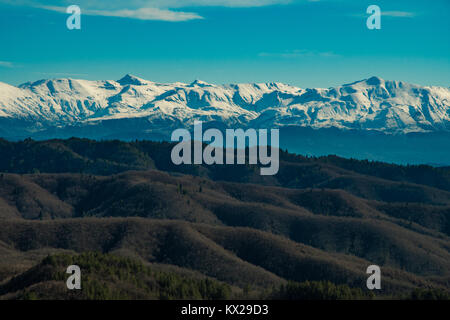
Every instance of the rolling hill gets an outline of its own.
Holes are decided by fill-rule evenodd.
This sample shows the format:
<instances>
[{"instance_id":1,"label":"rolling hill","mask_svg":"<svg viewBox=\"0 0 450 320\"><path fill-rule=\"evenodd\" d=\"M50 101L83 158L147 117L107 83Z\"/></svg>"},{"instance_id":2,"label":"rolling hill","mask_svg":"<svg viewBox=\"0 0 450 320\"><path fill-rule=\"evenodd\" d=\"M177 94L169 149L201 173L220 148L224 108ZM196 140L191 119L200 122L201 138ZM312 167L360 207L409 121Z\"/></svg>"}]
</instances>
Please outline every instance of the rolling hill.
<instances>
[{"instance_id":1,"label":"rolling hill","mask_svg":"<svg viewBox=\"0 0 450 320\"><path fill-rule=\"evenodd\" d=\"M175 166L170 164L170 144L144 141L127 142L78 139L39 141L28 140L19 142L0 141L0 152L5 155L0 162L0 288L11 288L14 277L25 277L28 269L36 267L48 256L63 254L73 257L94 252L128 258L160 271L197 278L207 278L229 286L234 294L246 294L252 297L276 297L288 283L327 282L351 288L358 288L367 294L365 269L371 264L381 265L383 274L383 288L377 295L407 297L416 289L448 290L450 277L450 172L448 168L435 168L428 166L404 166L334 157L303 157L281 151L279 174L269 177L260 176L257 166L242 165L228 166ZM51 297L47 281L56 281L53 270L50 279L40 279L22 285L21 289L3 289L3 297ZM128 284L117 284L109 278L101 280L109 290L143 298L155 297ZM129 289L120 292L122 285ZM34 285L42 289L32 291Z\"/></svg>"}]
</instances>

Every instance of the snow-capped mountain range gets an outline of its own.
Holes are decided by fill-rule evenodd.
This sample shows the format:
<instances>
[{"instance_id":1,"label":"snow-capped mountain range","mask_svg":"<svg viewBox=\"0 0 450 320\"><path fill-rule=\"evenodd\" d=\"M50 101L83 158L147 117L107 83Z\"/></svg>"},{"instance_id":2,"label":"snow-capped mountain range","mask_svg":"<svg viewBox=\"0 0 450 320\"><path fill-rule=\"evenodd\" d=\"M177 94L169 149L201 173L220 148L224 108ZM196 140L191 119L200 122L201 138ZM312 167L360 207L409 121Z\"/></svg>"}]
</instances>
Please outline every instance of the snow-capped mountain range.
<instances>
[{"instance_id":1,"label":"snow-capped mountain range","mask_svg":"<svg viewBox=\"0 0 450 320\"><path fill-rule=\"evenodd\" d=\"M130 74L117 81L94 81L70 79L58 79L29 82L16 87L0 82L0 135L14 137L54 129L62 130L66 127L95 129L97 138L101 136L107 122L115 123L105 133L105 137L113 130L141 130L145 132L158 132L166 136L174 127L191 127L194 120L218 123L231 127L271 128L289 126L320 128L336 127L342 129L375 130L391 134L418 132L450 131L450 88L409 84L401 81L389 81L375 77L327 89L304 89L280 83L265 83L216 85L197 80L189 84L181 83L163 84L145 80Z\"/></svg>"}]
</instances>

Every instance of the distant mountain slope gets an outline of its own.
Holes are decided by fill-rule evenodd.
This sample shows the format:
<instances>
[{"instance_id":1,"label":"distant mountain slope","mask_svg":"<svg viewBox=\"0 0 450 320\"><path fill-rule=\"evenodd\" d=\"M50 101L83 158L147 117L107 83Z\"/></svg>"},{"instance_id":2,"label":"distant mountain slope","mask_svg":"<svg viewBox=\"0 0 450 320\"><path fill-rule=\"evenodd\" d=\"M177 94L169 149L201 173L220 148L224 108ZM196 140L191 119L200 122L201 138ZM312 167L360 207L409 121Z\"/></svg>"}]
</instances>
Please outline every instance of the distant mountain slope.
<instances>
[{"instance_id":1,"label":"distant mountain slope","mask_svg":"<svg viewBox=\"0 0 450 320\"><path fill-rule=\"evenodd\" d=\"M443 190L450 191L450 168L435 168L424 165L412 165L404 166L372 161L347 159L335 156L319 157L307 157L290 153L280 150L280 170L276 176L260 176L258 166L251 165L174 165L171 160L171 151L175 143L144 141L125 142L121 141L97 141L85 139L72 138L65 140L36 141L29 139L17 142L10 142L0 138L0 172L19 173L80 173L100 175L108 175L131 170L142 170L157 169L162 171L182 173L205 177L215 180L222 180L238 182L248 182L299 188L320 187L326 184L330 184L332 180L345 177L349 183L354 185L353 189L360 194L370 192L375 196L374 191L370 191L369 186L380 182L376 178L388 180L384 183L399 187L403 183L427 186ZM357 188L351 177L356 175L360 181L372 181L363 188Z\"/></svg>"},{"instance_id":2,"label":"distant mountain slope","mask_svg":"<svg viewBox=\"0 0 450 320\"><path fill-rule=\"evenodd\" d=\"M8 137L25 136L21 129L26 129L26 134L31 135L46 131L48 136L52 130L59 130L66 128L68 132L76 132L81 136L109 137L113 126L123 135L128 131L157 134L167 137L174 127L191 126L194 120L217 123L223 126L237 126L263 128L294 126L318 128L334 127L344 129L376 130L388 133L450 131L450 89L441 87L425 87L398 81L389 81L375 77L329 89L302 89L279 83L216 85L198 81L188 84L178 83L164 84L147 81L131 75L127 75L118 81L93 81L68 79L43 80L22 84L18 88L0 82L0 126Z\"/></svg>"}]
</instances>

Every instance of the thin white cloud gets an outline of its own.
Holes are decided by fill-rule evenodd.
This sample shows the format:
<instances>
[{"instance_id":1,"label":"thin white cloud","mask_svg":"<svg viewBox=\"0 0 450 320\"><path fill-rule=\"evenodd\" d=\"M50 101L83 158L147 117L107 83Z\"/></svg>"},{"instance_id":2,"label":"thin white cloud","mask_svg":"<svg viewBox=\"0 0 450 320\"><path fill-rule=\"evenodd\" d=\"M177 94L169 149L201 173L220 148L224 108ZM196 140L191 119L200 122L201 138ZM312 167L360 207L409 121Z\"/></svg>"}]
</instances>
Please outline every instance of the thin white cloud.
<instances>
[{"instance_id":1,"label":"thin white cloud","mask_svg":"<svg viewBox=\"0 0 450 320\"><path fill-rule=\"evenodd\" d=\"M283 4L288 4L299 0L134 0L137 2L144 2L153 6L161 7L174 8L186 7L205 6L235 7L259 7L272 5Z\"/></svg>"},{"instance_id":2,"label":"thin white cloud","mask_svg":"<svg viewBox=\"0 0 450 320\"><path fill-rule=\"evenodd\" d=\"M157 20L173 22L195 20L204 18L195 12L187 12L180 10L172 10L181 8L214 6L221 7L258 7L281 4L287 4L299 1L309 1L307 0L129 0L125 1L121 0L75 0L0 0L0 3L6 3L12 5L16 5L36 7L59 12L64 12L69 5L78 5L81 9L82 14L91 15L115 17L120 17L143 20Z\"/></svg>"},{"instance_id":3,"label":"thin white cloud","mask_svg":"<svg viewBox=\"0 0 450 320\"><path fill-rule=\"evenodd\" d=\"M258 56L263 57L273 57L290 59L294 58L309 57L339 57L339 55L333 52L323 52L310 50L300 49L296 49L298 50L294 50L282 52L262 52L258 54Z\"/></svg>"},{"instance_id":4,"label":"thin white cloud","mask_svg":"<svg viewBox=\"0 0 450 320\"><path fill-rule=\"evenodd\" d=\"M85 73L74 73L56 72L32 72L35 74L39 74L49 76L62 76L66 77L79 76L89 76L89 74Z\"/></svg>"},{"instance_id":5,"label":"thin white cloud","mask_svg":"<svg viewBox=\"0 0 450 320\"><path fill-rule=\"evenodd\" d=\"M0 67L12 68L13 67L13 63L8 61L0 61Z\"/></svg>"},{"instance_id":6,"label":"thin white cloud","mask_svg":"<svg viewBox=\"0 0 450 320\"><path fill-rule=\"evenodd\" d=\"M381 16L385 17L400 18L412 18L417 16L417 13L413 12L405 11L383 11L381 8ZM370 16L370 14L364 13L360 13L356 14L350 14L350 16L361 18L366 18Z\"/></svg>"},{"instance_id":7,"label":"thin white cloud","mask_svg":"<svg viewBox=\"0 0 450 320\"><path fill-rule=\"evenodd\" d=\"M117 10L101 10L91 9L83 10L81 7L81 14L99 16L119 17L136 19L143 20L154 20L176 22L182 21L186 21L198 19L202 19L204 18L194 13L177 11L173 11L164 9L150 8L127 9ZM66 7L52 6L40 6L40 8L65 13L66 11Z\"/></svg>"},{"instance_id":8,"label":"thin white cloud","mask_svg":"<svg viewBox=\"0 0 450 320\"><path fill-rule=\"evenodd\" d=\"M400 17L411 18L416 16L417 15L413 12L401 11L381 11L381 15L383 16L394 17Z\"/></svg>"}]
</instances>

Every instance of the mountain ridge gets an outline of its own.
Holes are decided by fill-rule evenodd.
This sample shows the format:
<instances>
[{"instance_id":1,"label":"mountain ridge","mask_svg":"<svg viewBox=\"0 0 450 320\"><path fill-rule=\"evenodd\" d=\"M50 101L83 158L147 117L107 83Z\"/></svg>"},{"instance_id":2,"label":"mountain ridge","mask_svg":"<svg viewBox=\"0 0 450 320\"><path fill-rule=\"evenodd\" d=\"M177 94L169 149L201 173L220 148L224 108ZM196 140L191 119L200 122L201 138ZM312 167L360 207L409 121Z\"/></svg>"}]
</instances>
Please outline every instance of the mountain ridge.
<instances>
[{"instance_id":1,"label":"mountain ridge","mask_svg":"<svg viewBox=\"0 0 450 320\"><path fill-rule=\"evenodd\" d=\"M156 83L128 74L116 81L110 80L55 79L27 82L16 87L0 82L0 118L6 137L27 133L31 136L42 131L70 127L93 128L102 134L103 127L98 125L112 120L119 131L130 122L131 127L138 125L141 132L151 131L167 137L173 128L190 126L196 120L230 126L261 128L270 128L290 126L309 127L317 129L334 127L344 130L378 131L389 134L403 134L413 132L450 132L450 88L415 85L400 81L383 80L377 76L336 87L304 89L281 83L259 83L216 85L197 80L189 84L177 82L170 84Z\"/></svg>"}]
</instances>

